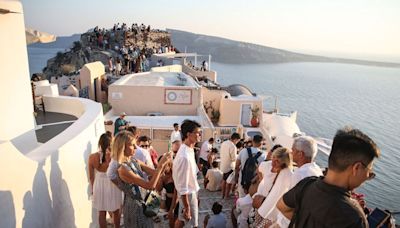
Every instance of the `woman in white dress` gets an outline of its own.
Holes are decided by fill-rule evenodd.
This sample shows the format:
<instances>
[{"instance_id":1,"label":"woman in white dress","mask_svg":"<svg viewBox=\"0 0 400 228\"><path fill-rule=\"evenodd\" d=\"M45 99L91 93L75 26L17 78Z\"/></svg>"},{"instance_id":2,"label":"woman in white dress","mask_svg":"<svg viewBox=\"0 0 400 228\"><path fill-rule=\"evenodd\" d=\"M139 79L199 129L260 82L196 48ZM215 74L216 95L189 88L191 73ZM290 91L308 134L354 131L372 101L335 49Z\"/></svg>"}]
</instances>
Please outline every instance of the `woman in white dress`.
<instances>
[{"instance_id":1,"label":"woman in white dress","mask_svg":"<svg viewBox=\"0 0 400 228\"><path fill-rule=\"evenodd\" d=\"M92 202L93 208L98 209L98 219L100 228L107 227L106 219L106 215L107 211L112 212L113 216L114 224L117 228L120 226L120 215L119 210L122 204L122 192L110 180L107 176L106 173L109 163L111 159L110 154L110 147L112 139L111 134L104 133L100 138L98 143L99 147L99 151L89 156L89 160L88 164L89 170L89 177L91 185L92 198Z\"/></svg>"},{"instance_id":2,"label":"woman in white dress","mask_svg":"<svg viewBox=\"0 0 400 228\"><path fill-rule=\"evenodd\" d=\"M275 223L277 218L277 212L276 204L280 197L289 190L291 177L293 173L292 170L292 157L289 149L280 147L272 152L272 161L262 162L257 170L262 174L263 177L258 187L257 193L253 197L253 207L257 209L256 216L255 227L269 227Z\"/></svg>"}]
</instances>

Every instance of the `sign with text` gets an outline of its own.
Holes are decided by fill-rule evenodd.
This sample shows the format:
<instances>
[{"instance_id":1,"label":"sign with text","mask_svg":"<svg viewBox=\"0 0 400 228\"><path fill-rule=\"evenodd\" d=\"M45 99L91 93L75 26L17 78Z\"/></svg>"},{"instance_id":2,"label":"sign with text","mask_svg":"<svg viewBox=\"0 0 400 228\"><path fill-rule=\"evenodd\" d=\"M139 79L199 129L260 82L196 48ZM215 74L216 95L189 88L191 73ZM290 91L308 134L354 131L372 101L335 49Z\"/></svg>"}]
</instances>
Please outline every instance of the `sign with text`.
<instances>
[{"instance_id":1,"label":"sign with text","mask_svg":"<svg viewBox=\"0 0 400 228\"><path fill-rule=\"evenodd\" d=\"M176 104L191 105L192 103L192 91L189 89L165 89L165 100L164 98L165 104Z\"/></svg>"}]
</instances>

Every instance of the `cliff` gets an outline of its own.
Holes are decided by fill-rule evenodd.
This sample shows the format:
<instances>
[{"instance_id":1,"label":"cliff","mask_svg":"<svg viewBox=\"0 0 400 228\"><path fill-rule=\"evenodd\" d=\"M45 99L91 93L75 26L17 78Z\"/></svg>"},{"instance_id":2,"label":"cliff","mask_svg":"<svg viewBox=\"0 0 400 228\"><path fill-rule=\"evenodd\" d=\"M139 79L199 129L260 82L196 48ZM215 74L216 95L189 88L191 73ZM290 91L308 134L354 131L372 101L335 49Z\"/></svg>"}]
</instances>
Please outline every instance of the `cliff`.
<instances>
[{"instance_id":1,"label":"cliff","mask_svg":"<svg viewBox=\"0 0 400 228\"><path fill-rule=\"evenodd\" d=\"M44 75L49 79L53 76L58 76L72 74L76 73L86 63L97 61L101 61L107 67L109 57L120 58L122 57L119 49L124 46L129 47L131 45L146 53L152 52L152 47L170 46L171 44L170 34L164 31L156 30L146 31L135 33L130 30L126 31L120 30L110 30L105 31L101 30L88 32L81 34L79 40L76 40L77 34L67 38L61 38L61 41L56 42L51 46L62 48L70 47L64 52L58 52L55 57L52 58L47 61L47 65L43 70ZM101 46L99 46L99 33L103 41ZM69 42L73 42L72 45L65 46ZM49 47L49 44L43 44L43 47Z\"/></svg>"}]
</instances>

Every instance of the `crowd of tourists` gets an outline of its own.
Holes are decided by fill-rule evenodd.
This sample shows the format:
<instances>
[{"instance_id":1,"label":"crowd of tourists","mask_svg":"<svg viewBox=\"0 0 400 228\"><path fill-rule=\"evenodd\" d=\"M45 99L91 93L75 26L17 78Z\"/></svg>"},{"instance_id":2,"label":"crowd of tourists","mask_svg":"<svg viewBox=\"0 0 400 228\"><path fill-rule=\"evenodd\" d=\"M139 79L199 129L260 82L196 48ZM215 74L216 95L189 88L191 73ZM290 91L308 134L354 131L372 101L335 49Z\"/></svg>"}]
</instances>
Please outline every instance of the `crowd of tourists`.
<instances>
[{"instance_id":1,"label":"crowd of tourists","mask_svg":"<svg viewBox=\"0 0 400 228\"><path fill-rule=\"evenodd\" d=\"M234 227L368 227L371 212L366 206L364 199L354 192L362 183L375 177L373 170L374 159L379 157L380 152L373 140L359 130L348 128L338 130L334 138L326 170L322 170L314 161L318 151L316 141L310 136L295 137L291 149L276 144L267 153L261 149L265 139L260 135L256 135L249 141L243 141L238 133L234 133L216 149L215 141L212 137L199 144L202 139L202 129L199 123L187 119L180 125L176 123L170 137L170 145L166 153L159 153L152 148L150 138L140 134L137 128L129 124L124 118L126 114L122 113L115 123L115 136L108 132L100 136L98 152L91 155L89 159L89 173L93 196L93 207L98 210L100 227L106 227L107 211L112 216L115 227L119 227L122 212L124 227L153 227L158 220L148 204L152 194L160 195L162 200L160 207L166 211L170 227L226 227L228 222L223 210L223 201L236 201L230 215ZM199 176L203 176L205 191L220 192L220 199L211 206L212 215L207 215L201 225L199 221Z\"/></svg>"},{"instance_id":2,"label":"crowd of tourists","mask_svg":"<svg viewBox=\"0 0 400 228\"><path fill-rule=\"evenodd\" d=\"M89 47L103 50L112 51L113 56L109 57L107 71L112 74L118 76L131 73L145 72L150 70L149 64L149 60L152 54L158 54L171 52L175 51L175 48L167 42L158 46L149 47L145 44L139 46L138 41L147 42L150 32L163 32L159 30L151 30L150 25L146 26L142 23L141 26L134 22L130 28L124 23L116 23L112 29L101 29L96 26L87 36L87 42Z\"/></svg>"}]
</instances>

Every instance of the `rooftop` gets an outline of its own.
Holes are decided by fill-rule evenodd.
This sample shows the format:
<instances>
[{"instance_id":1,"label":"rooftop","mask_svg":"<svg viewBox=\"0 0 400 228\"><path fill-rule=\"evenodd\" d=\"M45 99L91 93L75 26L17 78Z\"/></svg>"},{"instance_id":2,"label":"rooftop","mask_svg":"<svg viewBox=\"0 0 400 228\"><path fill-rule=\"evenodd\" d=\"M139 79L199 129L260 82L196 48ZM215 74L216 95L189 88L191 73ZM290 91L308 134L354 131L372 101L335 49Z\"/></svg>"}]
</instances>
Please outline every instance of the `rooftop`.
<instances>
[{"instance_id":1,"label":"rooftop","mask_svg":"<svg viewBox=\"0 0 400 228\"><path fill-rule=\"evenodd\" d=\"M36 120L37 128L36 133L37 141L41 143L45 143L51 139L59 134L66 129L73 123L78 119L74 116L66 114L53 112L46 112L38 111L37 113Z\"/></svg>"},{"instance_id":2,"label":"rooftop","mask_svg":"<svg viewBox=\"0 0 400 228\"><path fill-rule=\"evenodd\" d=\"M120 85L141 86L177 86L196 87L198 86L196 82L189 76L184 73L180 72L148 72L144 73L126 75L119 80L114 83L114 85Z\"/></svg>"}]
</instances>

